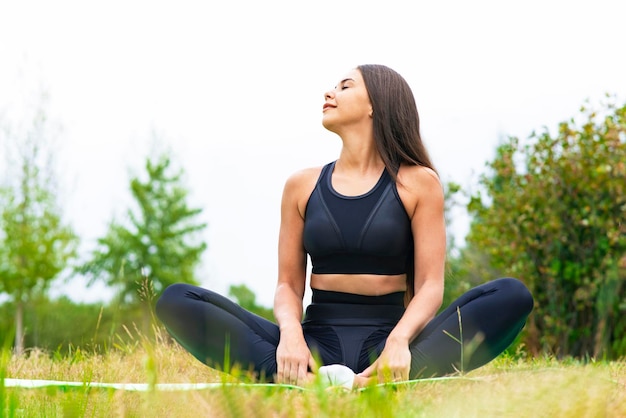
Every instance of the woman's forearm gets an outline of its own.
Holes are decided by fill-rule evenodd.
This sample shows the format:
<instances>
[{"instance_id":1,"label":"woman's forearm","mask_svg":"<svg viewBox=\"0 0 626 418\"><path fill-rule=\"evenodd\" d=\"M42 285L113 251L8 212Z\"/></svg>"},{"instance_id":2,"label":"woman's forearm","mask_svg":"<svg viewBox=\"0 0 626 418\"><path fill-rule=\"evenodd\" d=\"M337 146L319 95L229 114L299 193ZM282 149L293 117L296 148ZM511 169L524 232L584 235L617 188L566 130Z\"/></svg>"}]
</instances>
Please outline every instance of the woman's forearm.
<instances>
[{"instance_id":1,"label":"woman's forearm","mask_svg":"<svg viewBox=\"0 0 626 418\"><path fill-rule=\"evenodd\" d=\"M438 310L441 306L443 297L443 290L440 284L435 281L429 284L428 281L419 288L407 307L405 313L390 334L387 340L390 342L396 342L404 344L409 344L412 340L416 338L430 320L434 318Z\"/></svg>"},{"instance_id":2,"label":"woman's forearm","mask_svg":"<svg viewBox=\"0 0 626 418\"><path fill-rule=\"evenodd\" d=\"M276 289L274 305L274 315L281 331L281 332L293 329L301 329L301 323L303 311L302 302L302 297L296 293L292 287L284 284L279 284Z\"/></svg>"}]
</instances>

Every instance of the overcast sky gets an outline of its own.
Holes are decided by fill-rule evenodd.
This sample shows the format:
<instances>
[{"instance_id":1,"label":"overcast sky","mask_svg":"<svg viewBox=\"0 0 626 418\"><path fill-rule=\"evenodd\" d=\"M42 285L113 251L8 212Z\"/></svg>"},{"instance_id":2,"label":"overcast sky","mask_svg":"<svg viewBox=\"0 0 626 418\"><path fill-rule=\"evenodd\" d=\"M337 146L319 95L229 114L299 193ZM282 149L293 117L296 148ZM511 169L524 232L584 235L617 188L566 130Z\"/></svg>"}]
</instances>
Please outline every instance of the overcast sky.
<instances>
[{"instance_id":1,"label":"overcast sky","mask_svg":"<svg viewBox=\"0 0 626 418\"><path fill-rule=\"evenodd\" d=\"M129 175L140 172L155 136L172 151L173 160L184 168L192 206L201 207L208 226L205 237L209 247L198 273L203 285L225 293L229 285L244 283L254 290L261 304L271 305L277 270L276 255L280 199L285 180L295 169L327 163L338 156L341 141L321 127L322 96L347 70L364 63L383 63L401 72L413 89L421 116L422 133L443 181L454 181L471 190L500 139L511 134L525 139L533 130L554 129L559 122L576 115L584 101L598 102L608 92L626 98L625 2L621 0L571 1L494 1L318 0L314 2L280 1L56 1L0 0L0 121L4 126L28 123L24 117L43 89L49 96L48 115L60 128L58 155L64 215L82 238L81 250L88 253L113 217L120 219L130 203ZM70 294L74 299L92 301L107 294L99 287L86 288L80 280L54 290ZM467 218L458 213L453 229L461 238L467 230Z\"/></svg>"}]
</instances>

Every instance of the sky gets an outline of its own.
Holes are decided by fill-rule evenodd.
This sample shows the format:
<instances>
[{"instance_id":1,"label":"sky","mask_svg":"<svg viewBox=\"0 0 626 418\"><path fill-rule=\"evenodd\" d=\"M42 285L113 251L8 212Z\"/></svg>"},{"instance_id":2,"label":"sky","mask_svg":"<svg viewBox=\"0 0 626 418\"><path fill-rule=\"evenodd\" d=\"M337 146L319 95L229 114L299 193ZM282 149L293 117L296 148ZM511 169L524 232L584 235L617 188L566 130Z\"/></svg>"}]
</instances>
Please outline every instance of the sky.
<instances>
[{"instance_id":1,"label":"sky","mask_svg":"<svg viewBox=\"0 0 626 418\"><path fill-rule=\"evenodd\" d=\"M132 202L128 188L131 175L141 175L145 159L154 148L168 151L175 163L184 169L190 206L203 208L200 220L209 224L203 236L209 247L197 272L202 285L226 294L230 284L245 284L256 293L259 304L271 306L277 274L277 245L281 192L288 176L301 168L321 165L338 158L341 140L321 126L323 93L334 86L342 75L359 64L382 63L400 72L412 88L418 105L423 138L443 182L458 182L467 193L474 190L499 141L508 136L528 137L533 131L553 130L558 123L576 115L584 102L599 103L607 93L626 101L626 60L623 25L626 3L621 0L571 1L487 1L323 0L304 2L282 0L256 1L67 1L0 0L0 126L28 125L30 112L45 92L48 118L58 129L57 147L59 198L65 219L81 237L81 254L88 254L113 218L121 220ZM106 300L109 294L100 284L89 287L79 278L67 283L55 283L53 294L66 294L78 301ZM458 209L449 228L461 241L469 227L468 216Z\"/></svg>"}]
</instances>

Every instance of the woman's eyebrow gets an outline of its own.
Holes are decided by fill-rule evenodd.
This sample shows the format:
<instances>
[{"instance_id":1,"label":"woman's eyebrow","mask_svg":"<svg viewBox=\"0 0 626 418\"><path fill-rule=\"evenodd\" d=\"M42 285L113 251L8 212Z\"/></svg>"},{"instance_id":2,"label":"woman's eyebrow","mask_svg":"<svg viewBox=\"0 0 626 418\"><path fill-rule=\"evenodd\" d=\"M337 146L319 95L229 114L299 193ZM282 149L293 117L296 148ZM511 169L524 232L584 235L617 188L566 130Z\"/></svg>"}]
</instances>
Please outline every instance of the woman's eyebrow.
<instances>
[{"instance_id":1,"label":"woman's eyebrow","mask_svg":"<svg viewBox=\"0 0 626 418\"><path fill-rule=\"evenodd\" d=\"M342 85L344 83L348 81L352 81L354 82L355 80L351 78L346 78L342 80L338 83L338 85ZM337 88L337 86L334 87Z\"/></svg>"}]
</instances>

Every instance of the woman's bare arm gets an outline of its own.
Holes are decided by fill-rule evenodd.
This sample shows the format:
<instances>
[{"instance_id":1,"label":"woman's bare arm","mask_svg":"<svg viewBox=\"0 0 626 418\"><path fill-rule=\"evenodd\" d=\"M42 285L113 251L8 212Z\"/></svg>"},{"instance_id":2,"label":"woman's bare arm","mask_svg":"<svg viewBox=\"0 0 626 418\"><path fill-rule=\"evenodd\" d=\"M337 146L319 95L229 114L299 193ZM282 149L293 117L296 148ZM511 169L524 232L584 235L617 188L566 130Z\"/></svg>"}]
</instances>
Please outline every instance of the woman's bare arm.
<instances>
[{"instance_id":1,"label":"woman's bare arm","mask_svg":"<svg viewBox=\"0 0 626 418\"><path fill-rule=\"evenodd\" d=\"M276 288L274 303L274 314L280 329L280 341L277 351L277 380L281 382L295 383L307 381L307 368L317 368L304 339L301 324L303 309L302 303L306 284L306 253L303 247L304 209L312 186L312 170L306 170L295 174L289 178L285 185L281 206L281 222L278 249L278 280Z\"/></svg>"},{"instance_id":2,"label":"woman's bare arm","mask_svg":"<svg viewBox=\"0 0 626 418\"><path fill-rule=\"evenodd\" d=\"M414 240L415 277L414 281L415 293L401 319L387 338L385 348L375 363L359 375L367 377L377 374L381 380L406 380L409 374L411 357L408 347L410 343L436 314L442 303L443 297L446 248L446 240L443 191L439 179L431 169L415 166L406 168L401 179L403 186L399 191L411 218L411 224Z\"/></svg>"}]
</instances>

